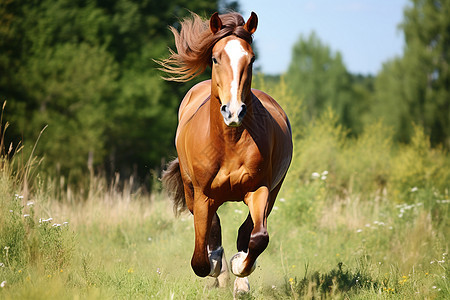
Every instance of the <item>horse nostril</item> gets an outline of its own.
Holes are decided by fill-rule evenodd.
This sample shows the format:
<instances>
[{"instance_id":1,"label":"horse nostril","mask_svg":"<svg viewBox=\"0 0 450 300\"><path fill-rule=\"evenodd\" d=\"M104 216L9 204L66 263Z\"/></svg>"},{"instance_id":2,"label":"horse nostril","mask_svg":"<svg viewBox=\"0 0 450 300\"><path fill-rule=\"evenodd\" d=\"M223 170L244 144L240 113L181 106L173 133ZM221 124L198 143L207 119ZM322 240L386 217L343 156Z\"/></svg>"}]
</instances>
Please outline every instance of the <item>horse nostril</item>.
<instances>
[{"instance_id":1,"label":"horse nostril","mask_svg":"<svg viewBox=\"0 0 450 300\"><path fill-rule=\"evenodd\" d=\"M241 107L240 111L238 115L239 119L241 119L245 116L246 112L247 109L245 104L242 104Z\"/></svg>"},{"instance_id":2,"label":"horse nostril","mask_svg":"<svg viewBox=\"0 0 450 300\"><path fill-rule=\"evenodd\" d=\"M221 112L224 118L231 118L231 112L229 110L228 106L225 104L221 106Z\"/></svg>"}]
</instances>

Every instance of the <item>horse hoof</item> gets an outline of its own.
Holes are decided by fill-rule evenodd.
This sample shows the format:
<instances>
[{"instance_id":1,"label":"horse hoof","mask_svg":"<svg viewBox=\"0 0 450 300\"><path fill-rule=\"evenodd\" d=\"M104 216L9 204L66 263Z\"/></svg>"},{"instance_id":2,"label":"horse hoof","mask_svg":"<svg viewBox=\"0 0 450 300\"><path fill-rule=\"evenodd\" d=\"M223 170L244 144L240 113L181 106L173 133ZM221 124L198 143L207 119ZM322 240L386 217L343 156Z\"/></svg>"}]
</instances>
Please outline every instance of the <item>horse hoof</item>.
<instances>
[{"instance_id":1,"label":"horse hoof","mask_svg":"<svg viewBox=\"0 0 450 300\"><path fill-rule=\"evenodd\" d=\"M231 270L234 275L238 277L245 277L249 275L255 270L256 266L256 262L254 263L249 272L243 273L245 267L245 263L244 262L247 257L247 253L241 251L236 254L231 258L230 263Z\"/></svg>"},{"instance_id":2,"label":"horse hoof","mask_svg":"<svg viewBox=\"0 0 450 300\"><path fill-rule=\"evenodd\" d=\"M249 292L250 290L249 282L247 277L237 277L235 280L234 284L233 295L233 299L236 299L241 295Z\"/></svg>"},{"instance_id":3,"label":"horse hoof","mask_svg":"<svg viewBox=\"0 0 450 300\"><path fill-rule=\"evenodd\" d=\"M209 275L209 276L217 278L220 275L222 267L222 256L224 251L223 247L220 247L215 250L209 252L209 258L211 267L211 271Z\"/></svg>"}]
</instances>

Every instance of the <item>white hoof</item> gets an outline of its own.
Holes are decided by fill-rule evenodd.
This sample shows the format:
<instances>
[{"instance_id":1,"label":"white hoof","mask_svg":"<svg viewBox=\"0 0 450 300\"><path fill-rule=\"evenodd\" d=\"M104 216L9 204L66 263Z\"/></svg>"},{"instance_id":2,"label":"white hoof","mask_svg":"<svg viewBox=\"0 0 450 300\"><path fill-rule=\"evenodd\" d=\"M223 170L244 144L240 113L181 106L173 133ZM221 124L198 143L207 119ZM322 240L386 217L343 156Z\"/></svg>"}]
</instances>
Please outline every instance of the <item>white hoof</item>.
<instances>
[{"instance_id":1,"label":"white hoof","mask_svg":"<svg viewBox=\"0 0 450 300\"><path fill-rule=\"evenodd\" d=\"M235 279L233 293L233 298L236 299L240 293L241 294L246 293L250 291L250 289L249 282L247 277L238 277Z\"/></svg>"},{"instance_id":2,"label":"white hoof","mask_svg":"<svg viewBox=\"0 0 450 300\"><path fill-rule=\"evenodd\" d=\"M220 275L222 267L222 256L224 251L222 247L220 247L215 250L211 251L208 250L208 253L211 267L211 271L209 275L209 276L218 278L217 277Z\"/></svg>"},{"instance_id":3,"label":"white hoof","mask_svg":"<svg viewBox=\"0 0 450 300\"><path fill-rule=\"evenodd\" d=\"M253 272L256 267L256 261L253 265L249 273L247 274L243 274L243 269L244 271L245 266L244 262L247 257L247 253L241 251L236 254L231 258L230 263L230 267L233 274L238 277L245 277L249 275Z\"/></svg>"}]
</instances>

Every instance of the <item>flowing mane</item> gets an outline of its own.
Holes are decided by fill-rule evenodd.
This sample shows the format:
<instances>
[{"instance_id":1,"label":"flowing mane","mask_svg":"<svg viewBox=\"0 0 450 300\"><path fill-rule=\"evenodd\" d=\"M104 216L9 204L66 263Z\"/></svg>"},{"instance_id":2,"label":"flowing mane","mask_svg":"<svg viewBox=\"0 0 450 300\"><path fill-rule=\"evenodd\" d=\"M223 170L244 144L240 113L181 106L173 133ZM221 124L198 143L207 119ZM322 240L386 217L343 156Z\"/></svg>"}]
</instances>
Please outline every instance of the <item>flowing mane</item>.
<instances>
[{"instance_id":1,"label":"flowing mane","mask_svg":"<svg viewBox=\"0 0 450 300\"><path fill-rule=\"evenodd\" d=\"M242 16L234 11L220 16L222 23L222 28L214 34L210 31L209 20L203 19L195 13L191 13L191 18L186 18L181 21L181 29L179 33L174 27L169 27L174 36L177 53L171 49L169 58L157 62L162 66L161 70L171 75L164 80L183 82L188 81L204 72L207 66L211 66L211 62L212 50L216 42L227 36L234 35L252 44L252 36L244 27L245 22Z\"/></svg>"}]
</instances>

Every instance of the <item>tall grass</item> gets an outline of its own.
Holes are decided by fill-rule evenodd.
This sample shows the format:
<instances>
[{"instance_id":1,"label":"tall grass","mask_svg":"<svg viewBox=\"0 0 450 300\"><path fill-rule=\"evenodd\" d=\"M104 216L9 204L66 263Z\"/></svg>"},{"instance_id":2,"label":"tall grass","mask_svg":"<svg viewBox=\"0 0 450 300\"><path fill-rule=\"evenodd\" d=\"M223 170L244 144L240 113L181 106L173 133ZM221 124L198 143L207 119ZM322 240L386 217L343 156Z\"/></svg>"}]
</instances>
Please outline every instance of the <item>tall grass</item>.
<instances>
[{"instance_id":1,"label":"tall grass","mask_svg":"<svg viewBox=\"0 0 450 300\"><path fill-rule=\"evenodd\" d=\"M442 149L430 147L429 139L418 126L411 144L401 145L393 143L391 130L379 123L368 126L360 136L349 138L345 129L339 125L333 112L329 111L311 124L301 124L301 103L282 81L279 85L263 87L287 108L294 128L294 158L287 179L268 221L270 240L269 246L258 260L258 267L250 277L251 291L244 299L380 299L403 299L446 298L450 297L449 272L449 208L450 156ZM162 193L147 194L136 188L132 179L120 187L116 177L112 182L87 174L88 189L80 191L63 183L58 179L41 177L39 169L39 159L21 154L19 146L16 151L3 150L1 157L0 184L0 299L42 299L55 298L110 299L150 298L163 299L232 299L232 285L224 289L213 288L214 280L197 278L190 267L194 239L193 218L187 214L175 219L170 203ZM227 203L219 209L223 231L223 242L227 259L235 253L237 230L249 211L243 203Z\"/></svg>"}]
</instances>

